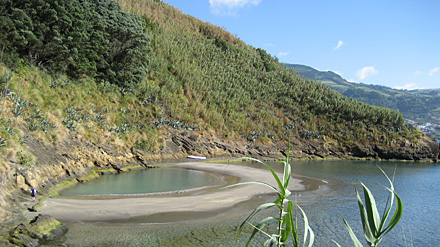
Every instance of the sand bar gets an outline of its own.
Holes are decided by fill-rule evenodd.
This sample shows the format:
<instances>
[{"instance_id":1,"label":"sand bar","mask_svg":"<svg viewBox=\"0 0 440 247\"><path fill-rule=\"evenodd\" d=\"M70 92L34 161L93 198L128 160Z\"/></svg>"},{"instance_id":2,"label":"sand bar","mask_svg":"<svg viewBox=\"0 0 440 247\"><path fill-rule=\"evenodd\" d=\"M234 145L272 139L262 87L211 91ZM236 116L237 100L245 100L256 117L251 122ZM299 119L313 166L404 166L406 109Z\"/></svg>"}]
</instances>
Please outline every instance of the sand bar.
<instances>
[{"instance_id":1,"label":"sand bar","mask_svg":"<svg viewBox=\"0 0 440 247\"><path fill-rule=\"evenodd\" d=\"M266 186L253 184L249 184L225 189L223 190L177 196L173 195L158 197L144 197L100 200L63 198L60 197L47 199L44 206L40 209L40 213L50 215L60 220L83 221L98 221L128 219L134 217L170 212L207 211L222 209L230 207L239 202L246 201L257 195L274 192ZM255 168L228 164L193 162L177 164L176 166L184 168L214 172L239 177L241 182L258 181L268 183L277 187L274 179L269 171ZM290 186L290 190L305 190L300 180L291 178Z\"/></svg>"}]
</instances>

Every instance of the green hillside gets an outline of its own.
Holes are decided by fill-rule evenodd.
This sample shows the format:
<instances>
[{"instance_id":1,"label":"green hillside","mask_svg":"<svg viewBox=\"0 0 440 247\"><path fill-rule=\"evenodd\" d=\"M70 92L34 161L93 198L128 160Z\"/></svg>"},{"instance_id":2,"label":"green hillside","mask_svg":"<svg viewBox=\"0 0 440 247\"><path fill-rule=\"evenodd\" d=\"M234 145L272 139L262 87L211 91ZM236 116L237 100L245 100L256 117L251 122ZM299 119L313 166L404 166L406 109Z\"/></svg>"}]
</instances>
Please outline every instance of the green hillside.
<instances>
[{"instance_id":1,"label":"green hillside","mask_svg":"<svg viewBox=\"0 0 440 247\"><path fill-rule=\"evenodd\" d=\"M164 140L182 131L232 141L266 144L283 143L288 139L317 140L321 143L331 142L341 146L353 143L377 143L388 145L399 138L416 141L422 134L407 126L401 114L390 109L373 106L348 98L320 83L300 76L261 49L249 46L236 37L219 27L184 14L172 6L157 0L120 0L119 4L110 0L96 1L2 0L0 27L1 66L0 71L2 94L0 99L2 111L0 124L3 161L12 160L31 165L38 162L26 148L28 134L50 145L56 145L70 135L89 145L110 144L123 149L135 148L154 152L164 149Z\"/></svg>"},{"instance_id":2,"label":"green hillside","mask_svg":"<svg viewBox=\"0 0 440 247\"><path fill-rule=\"evenodd\" d=\"M399 90L377 85L371 85L360 83L352 83L347 81L337 74L330 71L319 71L308 66L293 64L283 64L287 67L293 69L302 77L322 82L347 97L351 98L373 105L387 107L399 111L407 118L424 122L432 121L433 116L440 120L440 89Z\"/></svg>"}]
</instances>

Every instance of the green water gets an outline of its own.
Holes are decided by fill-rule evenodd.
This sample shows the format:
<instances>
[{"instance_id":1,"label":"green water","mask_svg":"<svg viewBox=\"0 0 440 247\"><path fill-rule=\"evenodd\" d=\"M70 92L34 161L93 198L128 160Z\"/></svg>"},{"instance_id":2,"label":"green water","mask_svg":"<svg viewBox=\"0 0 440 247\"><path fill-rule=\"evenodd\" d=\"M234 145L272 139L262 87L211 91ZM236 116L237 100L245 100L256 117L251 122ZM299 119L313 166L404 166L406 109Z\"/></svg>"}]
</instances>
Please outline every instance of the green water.
<instances>
[{"instance_id":1,"label":"green water","mask_svg":"<svg viewBox=\"0 0 440 247\"><path fill-rule=\"evenodd\" d=\"M159 168L142 170L121 174L104 175L99 180L84 184L80 184L74 187L62 191L62 196L129 196L134 195L134 196L169 193L187 191L225 184L225 182L221 175L206 172L177 168L167 167L165 168Z\"/></svg>"}]
</instances>

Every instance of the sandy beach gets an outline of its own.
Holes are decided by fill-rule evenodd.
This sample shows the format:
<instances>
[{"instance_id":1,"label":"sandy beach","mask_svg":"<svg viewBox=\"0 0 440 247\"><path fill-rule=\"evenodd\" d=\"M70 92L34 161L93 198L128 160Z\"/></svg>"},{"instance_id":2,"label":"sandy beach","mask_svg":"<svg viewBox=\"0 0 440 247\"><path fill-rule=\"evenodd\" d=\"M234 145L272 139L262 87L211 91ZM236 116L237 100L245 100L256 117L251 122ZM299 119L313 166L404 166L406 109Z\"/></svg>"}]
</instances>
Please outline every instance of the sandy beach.
<instances>
[{"instance_id":1,"label":"sandy beach","mask_svg":"<svg viewBox=\"0 0 440 247\"><path fill-rule=\"evenodd\" d=\"M44 206L40 209L40 213L50 215L60 220L79 221L95 221L118 220L128 219L134 217L170 212L186 212L190 211L197 212L209 211L222 209L230 207L240 202L248 200L257 195L274 192L266 186L253 184L249 184L220 190L201 192L203 193L190 193L182 195L152 196L131 198L95 200L91 199L61 198L48 198ZM214 172L237 177L243 182L258 181L268 183L276 187L276 182L269 171L255 168L226 164L194 162L188 162L175 165L183 168ZM303 190L304 187L299 179L291 179L290 186L290 190Z\"/></svg>"}]
</instances>

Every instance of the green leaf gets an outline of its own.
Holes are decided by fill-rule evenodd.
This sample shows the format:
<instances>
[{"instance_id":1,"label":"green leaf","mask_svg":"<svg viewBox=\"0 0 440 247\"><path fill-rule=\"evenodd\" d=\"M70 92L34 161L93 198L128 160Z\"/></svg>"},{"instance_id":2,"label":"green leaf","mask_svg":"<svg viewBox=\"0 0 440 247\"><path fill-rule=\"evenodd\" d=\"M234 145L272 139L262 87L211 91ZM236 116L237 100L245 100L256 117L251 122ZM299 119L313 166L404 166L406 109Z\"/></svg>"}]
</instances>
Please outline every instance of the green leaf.
<instances>
[{"instance_id":1,"label":"green leaf","mask_svg":"<svg viewBox=\"0 0 440 247\"><path fill-rule=\"evenodd\" d=\"M272 244L276 244L277 241L276 236L271 236L268 240L267 239L263 245L265 247L270 247L274 245Z\"/></svg>"},{"instance_id":2,"label":"green leaf","mask_svg":"<svg viewBox=\"0 0 440 247\"><path fill-rule=\"evenodd\" d=\"M394 191L390 190L396 197L396 209L393 216L388 225L384 230L384 231L379 234L381 234L385 235L386 234L394 228L400 220L402 216L403 212L403 204L401 199Z\"/></svg>"},{"instance_id":3,"label":"green leaf","mask_svg":"<svg viewBox=\"0 0 440 247\"><path fill-rule=\"evenodd\" d=\"M379 167L378 167L385 176L389 182L390 186L390 202L391 203L387 204L387 207L384 214L382 218L382 221L379 229L380 235L385 231L383 230L382 230L385 224L392 207L394 202L394 194L395 196L394 190L394 186L392 182L384 171Z\"/></svg>"},{"instance_id":4,"label":"green leaf","mask_svg":"<svg viewBox=\"0 0 440 247\"><path fill-rule=\"evenodd\" d=\"M372 234L376 236L378 232L380 224L380 218L379 213L377 209L375 200L373 195L369 189L361 182L361 184L363 187L364 193L365 205L368 217L369 226L371 230Z\"/></svg>"},{"instance_id":5,"label":"green leaf","mask_svg":"<svg viewBox=\"0 0 440 247\"><path fill-rule=\"evenodd\" d=\"M293 210L294 204L290 201L289 200L288 205L286 211L287 213L284 219L284 223L285 229L282 231L281 242L285 243L287 241L291 234L292 234L293 246L298 246L298 236L295 224L293 217Z\"/></svg>"},{"instance_id":6,"label":"green leaf","mask_svg":"<svg viewBox=\"0 0 440 247\"><path fill-rule=\"evenodd\" d=\"M284 162L284 170L283 177L284 185L283 189L287 191L289 183L290 183L291 173L291 167L289 163L288 162ZM287 194L286 197L288 196Z\"/></svg>"},{"instance_id":7,"label":"green leaf","mask_svg":"<svg viewBox=\"0 0 440 247\"><path fill-rule=\"evenodd\" d=\"M284 161L284 171L283 176L284 188L286 191L290 182L291 174L291 168L289 160L290 154L290 142L289 140L287 153L286 157L286 161ZM286 198L288 196L287 194ZM290 137L289 138L290 140Z\"/></svg>"},{"instance_id":8,"label":"green leaf","mask_svg":"<svg viewBox=\"0 0 440 247\"><path fill-rule=\"evenodd\" d=\"M367 212L362 201L358 192L356 188L355 187L357 199L361 217L362 223L363 226L365 239L370 243L374 243L376 239L371 231L371 226L370 228Z\"/></svg>"},{"instance_id":9,"label":"green leaf","mask_svg":"<svg viewBox=\"0 0 440 247\"><path fill-rule=\"evenodd\" d=\"M343 247L339 244L334 240L331 241L333 242L339 247Z\"/></svg>"},{"instance_id":10,"label":"green leaf","mask_svg":"<svg viewBox=\"0 0 440 247\"><path fill-rule=\"evenodd\" d=\"M253 211L245 220L240 226L239 229L243 228L246 222L250 221L253 217L261 211L272 207L277 206L278 205L274 203L264 203L266 204L262 204L255 209Z\"/></svg>"},{"instance_id":11,"label":"green leaf","mask_svg":"<svg viewBox=\"0 0 440 247\"><path fill-rule=\"evenodd\" d=\"M274 218L272 217L268 217L260 221L257 225L253 226L254 228L254 229L246 244L246 246L249 246L250 243L253 238L255 237L256 233L261 232L265 233L267 236L268 234L263 231L262 228L266 226L272 222L274 221L278 221Z\"/></svg>"},{"instance_id":12,"label":"green leaf","mask_svg":"<svg viewBox=\"0 0 440 247\"><path fill-rule=\"evenodd\" d=\"M284 187L281 181L275 171L269 166L263 162L257 159L246 157L241 158L254 161L262 164L267 167L272 174L276 181L280 190L281 195L284 197L285 197L285 191L281 188L285 188Z\"/></svg>"},{"instance_id":13,"label":"green leaf","mask_svg":"<svg viewBox=\"0 0 440 247\"><path fill-rule=\"evenodd\" d=\"M230 185L223 187L217 190L221 190L238 186L245 185L254 184L258 184L263 185L268 187L278 194L280 194L280 191L279 191L273 186L264 182L254 181L250 181L252 182L244 182Z\"/></svg>"},{"instance_id":14,"label":"green leaf","mask_svg":"<svg viewBox=\"0 0 440 247\"><path fill-rule=\"evenodd\" d=\"M314 240L314 233L311 228L308 222L308 219L305 213L301 207L297 205L297 206L300 210L302 213L303 218L304 222L304 233L303 246L305 246L307 241L308 233L310 233L309 244L308 246L310 247L313 246Z\"/></svg>"},{"instance_id":15,"label":"green leaf","mask_svg":"<svg viewBox=\"0 0 440 247\"><path fill-rule=\"evenodd\" d=\"M343 216L341 216L345 224L350 236L353 242L354 246L355 247L363 247L363 246L358 239L354 233L352 229Z\"/></svg>"}]
</instances>

